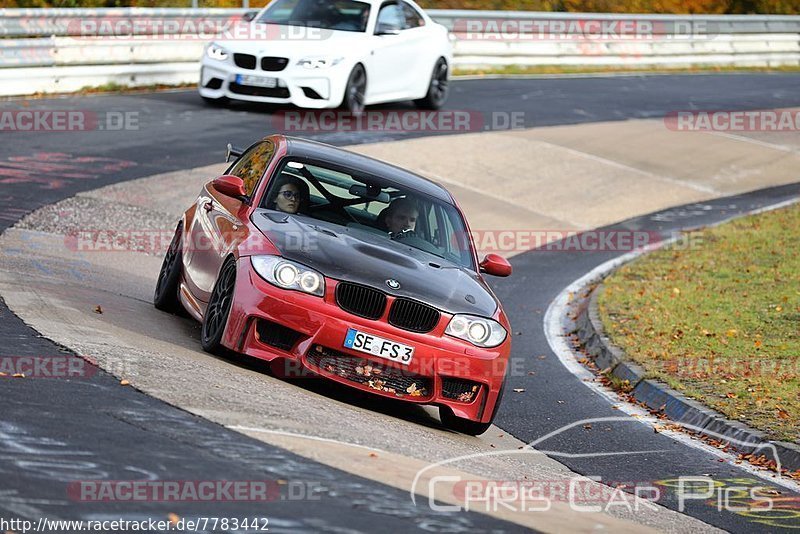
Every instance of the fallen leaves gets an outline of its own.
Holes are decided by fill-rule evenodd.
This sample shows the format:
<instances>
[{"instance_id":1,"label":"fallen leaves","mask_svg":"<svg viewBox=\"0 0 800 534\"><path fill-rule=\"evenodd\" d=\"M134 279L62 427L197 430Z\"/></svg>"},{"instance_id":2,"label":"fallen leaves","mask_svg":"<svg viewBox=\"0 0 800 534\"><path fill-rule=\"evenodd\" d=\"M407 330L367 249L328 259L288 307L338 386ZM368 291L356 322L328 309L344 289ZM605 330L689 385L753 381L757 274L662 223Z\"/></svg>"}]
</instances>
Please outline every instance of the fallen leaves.
<instances>
[{"instance_id":1,"label":"fallen leaves","mask_svg":"<svg viewBox=\"0 0 800 534\"><path fill-rule=\"evenodd\" d=\"M103 314L103 310L101 306L100 305L96 305L96 306L94 309L94 313L99 314Z\"/></svg>"}]
</instances>

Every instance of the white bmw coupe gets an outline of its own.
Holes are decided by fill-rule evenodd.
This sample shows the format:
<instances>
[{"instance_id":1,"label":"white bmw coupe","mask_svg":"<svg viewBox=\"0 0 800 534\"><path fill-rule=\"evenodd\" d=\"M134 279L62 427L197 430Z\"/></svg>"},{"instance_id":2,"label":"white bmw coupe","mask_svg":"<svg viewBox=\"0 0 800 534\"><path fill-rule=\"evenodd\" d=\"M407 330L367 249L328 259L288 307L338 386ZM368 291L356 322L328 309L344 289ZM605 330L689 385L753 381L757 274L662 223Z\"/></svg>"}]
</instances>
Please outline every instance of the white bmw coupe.
<instances>
[{"instance_id":1,"label":"white bmw coupe","mask_svg":"<svg viewBox=\"0 0 800 534\"><path fill-rule=\"evenodd\" d=\"M359 114L367 105L412 99L420 108L439 109L447 99L449 74L452 62L452 48L447 29L434 21L411 0L274 0L245 24L245 30L207 44L202 60L199 93L208 103L221 104L233 99L253 102L290 103L303 108L340 108Z\"/></svg>"}]
</instances>

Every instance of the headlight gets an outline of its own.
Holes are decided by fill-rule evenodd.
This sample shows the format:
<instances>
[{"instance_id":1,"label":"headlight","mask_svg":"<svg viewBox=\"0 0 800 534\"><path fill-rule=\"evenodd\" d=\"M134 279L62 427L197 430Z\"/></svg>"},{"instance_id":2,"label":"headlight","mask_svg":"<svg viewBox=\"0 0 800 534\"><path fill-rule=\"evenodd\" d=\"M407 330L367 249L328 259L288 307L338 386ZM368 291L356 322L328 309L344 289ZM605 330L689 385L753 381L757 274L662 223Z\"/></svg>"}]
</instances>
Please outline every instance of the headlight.
<instances>
[{"instance_id":1,"label":"headlight","mask_svg":"<svg viewBox=\"0 0 800 534\"><path fill-rule=\"evenodd\" d=\"M497 322L493 320L469 315L455 315L451 320L445 332L447 334L467 341L477 346L485 348L492 348L500 345L505 341L507 334L506 330Z\"/></svg>"},{"instance_id":2,"label":"headlight","mask_svg":"<svg viewBox=\"0 0 800 534\"><path fill-rule=\"evenodd\" d=\"M229 55L228 51L224 48L220 46L215 43L211 43L206 50L206 54L209 58L220 61L223 61L227 59Z\"/></svg>"},{"instance_id":3,"label":"headlight","mask_svg":"<svg viewBox=\"0 0 800 534\"><path fill-rule=\"evenodd\" d=\"M299 291L317 296L324 297L324 277L319 273L302 265L277 256L252 256L251 261L253 267L260 276L270 283L283 289Z\"/></svg>"},{"instance_id":4,"label":"headlight","mask_svg":"<svg viewBox=\"0 0 800 534\"><path fill-rule=\"evenodd\" d=\"M298 61L297 65L309 69L322 69L334 66L341 62L345 58L341 57L337 58L319 57L307 57Z\"/></svg>"}]
</instances>

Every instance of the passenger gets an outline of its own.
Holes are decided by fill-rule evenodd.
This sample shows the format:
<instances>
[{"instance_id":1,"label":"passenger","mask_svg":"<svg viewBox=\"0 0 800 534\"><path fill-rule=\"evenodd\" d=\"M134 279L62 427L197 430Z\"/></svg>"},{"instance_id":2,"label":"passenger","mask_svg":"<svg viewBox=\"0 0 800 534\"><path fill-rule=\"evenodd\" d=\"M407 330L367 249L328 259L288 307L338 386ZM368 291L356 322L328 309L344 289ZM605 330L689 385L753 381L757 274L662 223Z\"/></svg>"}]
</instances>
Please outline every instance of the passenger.
<instances>
[{"instance_id":1,"label":"passenger","mask_svg":"<svg viewBox=\"0 0 800 534\"><path fill-rule=\"evenodd\" d=\"M296 177L284 176L279 178L277 182L273 187L273 193L270 200L267 204L268 208L292 214L304 213L308 206L309 196L307 184Z\"/></svg>"},{"instance_id":2,"label":"passenger","mask_svg":"<svg viewBox=\"0 0 800 534\"><path fill-rule=\"evenodd\" d=\"M385 225L385 229L392 235L413 232L415 229L419 211L415 201L408 197L394 200L381 214L382 221Z\"/></svg>"}]
</instances>

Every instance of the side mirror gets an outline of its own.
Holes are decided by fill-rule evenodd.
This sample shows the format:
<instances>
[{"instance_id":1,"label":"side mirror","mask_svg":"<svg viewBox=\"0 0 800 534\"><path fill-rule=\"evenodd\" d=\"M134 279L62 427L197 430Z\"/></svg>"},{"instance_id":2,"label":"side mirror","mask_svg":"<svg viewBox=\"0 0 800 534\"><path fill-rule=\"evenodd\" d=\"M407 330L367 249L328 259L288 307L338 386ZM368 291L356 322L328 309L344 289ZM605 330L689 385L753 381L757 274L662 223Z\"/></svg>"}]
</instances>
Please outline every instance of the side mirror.
<instances>
[{"instance_id":1,"label":"side mirror","mask_svg":"<svg viewBox=\"0 0 800 534\"><path fill-rule=\"evenodd\" d=\"M379 23L376 28L375 35L381 36L388 35L400 35L400 29L390 24L383 23Z\"/></svg>"},{"instance_id":2,"label":"side mirror","mask_svg":"<svg viewBox=\"0 0 800 534\"><path fill-rule=\"evenodd\" d=\"M255 11L249 11L245 12L242 16L242 20L246 22L250 22L254 20L258 14L260 12L253 10Z\"/></svg>"},{"instance_id":3,"label":"side mirror","mask_svg":"<svg viewBox=\"0 0 800 534\"><path fill-rule=\"evenodd\" d=\"M496 254L488 254L480 264L480 271L493 276L502 277L509 277L512 273L512 265L504 258Z\"/></svg>"},{"instance_id":4,"label":"side mirror","mask_svg":"<svg viewBox=\"0 0 800 534\"><path fill-rule=\"evenodd\" d=\"M217 178L212 182L212 186L220 193L226 196L240 200L244 200L246 197L246 193L243 180L239 177L231 175L224 175Z\"/></svg>"}]
</instances>

